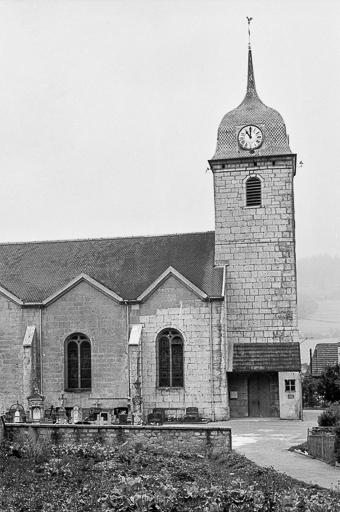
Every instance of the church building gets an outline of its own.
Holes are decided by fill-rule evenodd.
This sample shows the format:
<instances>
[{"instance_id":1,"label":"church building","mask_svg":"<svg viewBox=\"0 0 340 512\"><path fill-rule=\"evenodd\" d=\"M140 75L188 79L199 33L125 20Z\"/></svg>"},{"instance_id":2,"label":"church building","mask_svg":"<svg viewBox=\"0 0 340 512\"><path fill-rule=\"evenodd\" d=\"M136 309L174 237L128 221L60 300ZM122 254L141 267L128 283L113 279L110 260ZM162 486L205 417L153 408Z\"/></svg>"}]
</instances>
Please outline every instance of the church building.
<instances>
[{"instance_id":1,"label":"church building","mask_svg":"<svg viewBox=\"0 0 340 512\"><path fill-rule=\"evenodd\" d=\"M140 411L145 419L155 408L163 409L169 417L182 417L188 407L196 407L200 416L215 421L238 417L279 417L283 419L300 419L302 414L299 344L298 340L293 179L296 167L296 155L291 152L284 122L280 114L262 103L256 91L251 50L249 46L247 88L245 97L241 104L222 118L218 131L216 152L209 163L213 175L215 206L215 232L209 232L141 237L0 244L0 415L17 401L27 410L27 398L35 388L43 395L46 407L59 407L62 398L67 410L77 405L86 410L99 405L103 410L118 411L130 404L133 411Z\"/></svg>"}]
</instances>

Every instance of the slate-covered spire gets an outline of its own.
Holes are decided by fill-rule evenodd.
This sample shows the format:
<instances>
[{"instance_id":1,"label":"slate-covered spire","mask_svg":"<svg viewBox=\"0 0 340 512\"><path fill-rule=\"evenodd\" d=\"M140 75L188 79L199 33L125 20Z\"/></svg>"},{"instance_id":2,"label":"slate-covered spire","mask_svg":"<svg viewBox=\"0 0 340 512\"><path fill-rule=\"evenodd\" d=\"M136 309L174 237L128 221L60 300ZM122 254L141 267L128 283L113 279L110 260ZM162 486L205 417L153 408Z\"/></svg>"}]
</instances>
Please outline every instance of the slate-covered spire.
<instances>
[{"instance_id":1,"label":"slate-covered spire","mask_svg":"<svg viewBox=\"0 0 340 512\"><path fill-rule=\"evenodd\" d=\"M218 130L216 151L210 162L214 160L222 160L238 158L241 156L245 158L254 158L254 156L270 156L291 154L285 124L281 115L275 110L265 105L259 97L256 90L252 55L252 51L250 43L250 31L249 27L251 18L247 18L248 22L249 43L248 46L248 68L247 89L246 94L241 104L236 108L229 112L223 117ZM264 140L260 147L251 152L238 144L238 134L241 128L247 125L254 125L260 128L264 135Z\"/></svg>"},{"instance_id":2,"label":"slate-covered spire","mask_svg":"<svg viewBox=\"0 0 340 512\"><path fill-rule=\"evenodd\" d=\"M255 82L254 71L252 57L252 53L251 48L249 43L248 56L248 72L247 87L246 98L255 98L255 97L259 99L258 96L256 89Z\"/></svg>"}]
</instances>

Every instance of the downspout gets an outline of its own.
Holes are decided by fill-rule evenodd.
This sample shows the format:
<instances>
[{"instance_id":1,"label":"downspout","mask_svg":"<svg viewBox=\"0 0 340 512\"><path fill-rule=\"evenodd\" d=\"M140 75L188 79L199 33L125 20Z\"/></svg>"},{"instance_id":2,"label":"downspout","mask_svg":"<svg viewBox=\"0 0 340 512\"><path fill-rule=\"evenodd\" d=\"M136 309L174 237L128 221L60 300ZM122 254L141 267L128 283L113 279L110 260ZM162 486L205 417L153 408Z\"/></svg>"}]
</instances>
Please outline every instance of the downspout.
<instances>
[{"instance_id":1,"label":"downspout","mask_svg":"<svg viewBox=\"0 0 340 512\"><path fill-rule=\"evenodd\" d=\"M222 295L224 298L223 303L224 315L222 315L222 309L221 312L222 319L224 323L224 324L221 329L223 337L223 340L225 364L226 379L227 379L228 363L229 363L228 359L227 346L227 315L228 313L227 308L226 285L226 277L227 265L223 265L223 276L222 291Z\"/></svg>"},{"instance_id":2,"label":"downspout","mask_svg":"<svg viewBox=\"0 0 340 512\"><path fill-rule=\"evenodd\" d=\"M129 337L130 317L129 306L128 301L125 301L126 309L126 323L127 343L127 359L128 379L128 397L131 397L131 392L130 373L130 358L129 341Z\"/></svg>"},{"instance_id":3,"label":"downspout","mask_svg":"<svg viewBox=\"0 0 340 512\"><path fill-rule=\"evenodd\" d=\"M224 361L225 361L224 374L226 390L226 395L227 419L230 419L229 383L228 375L228 371L232 371L232 361L230 356L230 352L228 344L228 309L227 304L226 283L227 265L223 265L223 275L222 294L224 298L221 310L221 320L222 318L221 327L221 331L223 338Z\"/></svg>"},{"instance_id":4,"label":"downspout","mask_svg":"<svg viewBox=\"0 0 340 512\"><path fill-rule=\"evenodd\" d=\"M211 399L212 409L213 421L215 421L215 411L214 390L213 369L213 338L212 317L212 303L210 298L209 301L209 336L210 350L211 378Z\"/></svg>"},{"instance_id":5,"label":"downspout","mask_svg":"<svg viewBox=\"0 0 340 512\"><path fill-rule=\"evenodd\" d=\"M40 394L43 395L43 343L42 324L42 313L43 309L41 305L40 310L40 330L39 343L40 363Z\"/></svg>"}]
</instances>

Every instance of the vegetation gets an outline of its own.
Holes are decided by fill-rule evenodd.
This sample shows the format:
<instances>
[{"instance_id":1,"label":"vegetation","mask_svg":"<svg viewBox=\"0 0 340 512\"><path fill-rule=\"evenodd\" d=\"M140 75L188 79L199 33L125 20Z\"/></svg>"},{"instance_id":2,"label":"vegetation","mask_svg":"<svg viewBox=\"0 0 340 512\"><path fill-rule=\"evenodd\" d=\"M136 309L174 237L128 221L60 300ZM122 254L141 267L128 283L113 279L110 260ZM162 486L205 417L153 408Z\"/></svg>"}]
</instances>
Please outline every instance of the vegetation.
<instances>
[{"instance_id":1,"label":"vegetation","mask_svg":"<svg viewBox=\"0 0 340 512\"><path fill-rule=\"evenodd\" d=\"M321 406L323 401L322 398L318 392L318 379L317 379L309 374L306 374L302 379L302 388L303 408L310 408L317 407Z\"/></svg>"},{"instance_id":2,"label":"vegetation","mask_svg":"<svg viewBox=\"0 0 340 512\"><path fill-rule=\"evenodd\" d=\"M95 511L142 512L177 512L194 511L211 512L244 511L312 511L316 512L327 511L340 512L339 492L324 490L296 481L269 468L260 468L242 456L234 453L228 455L209 458L185 453L171 453L163 449L144 449L140 445L130 446L127 442L117 448L104 446L100 444L69 446L42 444L36 445L32 440L21 444L6 444L0 453L0 510L8 512L19 511L91 512Z\"/></svg>"},{"instance_id":3,"label":"vegetation","mask_svg":"<svg viewBox=\"0 0 340 512\"><path fill-rule=\"evenodd\" d=\"M328 365L322 374L319 380L317 388L318 393L322 396L325 401L329 402L333 402L340 401L340 368L339 364L337 364L332 366Z\"/></svg>"},{"instance_id":4,"label":"vegetation","mask_svg":"<svg viewBox=\"0 0 340 512\"><path fill-rule=\"evenodd\" d=\"M319 426L328 427L332 427L340 423L340 402L335 402L337 403L332 404L326 409L322 412L318 418L318 424Z\"/></svg>"}]
</instances>

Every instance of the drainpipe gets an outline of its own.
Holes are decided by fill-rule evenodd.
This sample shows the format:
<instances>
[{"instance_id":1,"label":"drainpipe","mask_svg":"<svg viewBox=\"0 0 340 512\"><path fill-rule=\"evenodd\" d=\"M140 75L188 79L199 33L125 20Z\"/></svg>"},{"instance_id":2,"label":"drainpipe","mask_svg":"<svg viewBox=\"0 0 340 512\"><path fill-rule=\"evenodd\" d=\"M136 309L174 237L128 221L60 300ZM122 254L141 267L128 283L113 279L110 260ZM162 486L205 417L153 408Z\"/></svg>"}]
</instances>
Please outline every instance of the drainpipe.
<instances>
[{"instance_id":1,"label":"drainpipe","mask_svg":"<svg viewBox=\"0 0 340 512\"><path fill-rule=\"evenodd\" d=\"M40 331L39 342L40 362L40 394L43 395L43 343L42 324L42 313L43 309L44 308L40 307Z\"/></svg>"},{"instance_id":2,"label":"drainpipe","mask_svg":"<svg viewBox=\"0 0 340 512\"><path fill-rule=\"evenodd\" d=\"M129 341L129 335L130 317L129 306L128 301L125 301L126 309L126 323L127 343L127 354L128 384L128 396L131 397L131 392L130 373L130 360Z\"/></svg>"},{"instance_id":3,"label":"drainpipe","mask_svg":"<svg viewBox=\"0 0 340 512\"><path fill-rule=\"evenodd\" d=\"M212 407L213 421L215 421L215 412L214 391L213 370L213 338L212 317L212 303L210 299L209 300L209 336L210 350L211 378L211 401Z\"/></svg>"}]
</instances>

